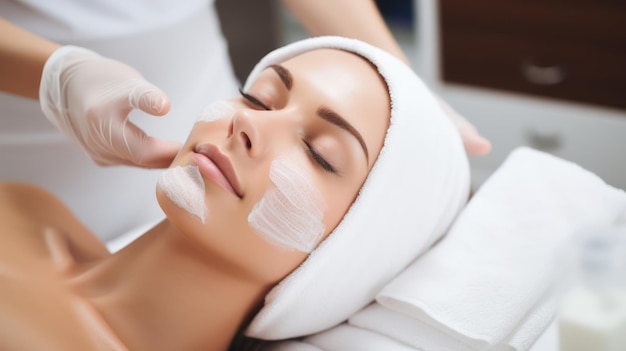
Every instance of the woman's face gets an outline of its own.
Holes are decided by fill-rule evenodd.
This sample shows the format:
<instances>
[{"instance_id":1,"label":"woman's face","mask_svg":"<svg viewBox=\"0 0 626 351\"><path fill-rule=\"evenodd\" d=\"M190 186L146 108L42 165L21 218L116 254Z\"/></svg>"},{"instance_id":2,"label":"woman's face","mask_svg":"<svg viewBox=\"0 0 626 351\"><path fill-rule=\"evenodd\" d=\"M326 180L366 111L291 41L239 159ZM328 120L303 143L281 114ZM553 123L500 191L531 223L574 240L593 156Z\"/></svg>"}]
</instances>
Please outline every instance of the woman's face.
<instances>
[{"instance_id":1,"label":"woman's face","mask_svg":"<svg viewBox=\"0 0 626 351\"><path fill-rule=\"evenodd\" d=\"M222 105L218 120L196 122L184 146L160 182L157 191L158 201L171 222L206 251L211 259L221 260L240 272L266 283L274 284L282 279L303 261L311 250L335 228L351 205L381 149L389 122L390 104L385 83L370 63L351 53L330 49L320 49L305 53L264 70L243 95ZM174 170L185 170L175 174Z\"/></svg>"}]
</instances>

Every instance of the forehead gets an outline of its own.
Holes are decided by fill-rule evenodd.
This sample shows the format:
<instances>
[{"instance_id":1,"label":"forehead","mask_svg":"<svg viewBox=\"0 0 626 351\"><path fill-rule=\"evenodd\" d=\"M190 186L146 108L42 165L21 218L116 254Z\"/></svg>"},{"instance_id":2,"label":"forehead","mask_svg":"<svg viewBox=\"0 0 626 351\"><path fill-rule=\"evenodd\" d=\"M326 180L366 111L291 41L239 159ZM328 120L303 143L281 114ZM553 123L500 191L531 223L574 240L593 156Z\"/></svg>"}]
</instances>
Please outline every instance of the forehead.
<instances>
[{"instance_id":1,"label":"forehead","mask_svg":"<svg viewBox=\"0 0 626 351\"><path fill-rule=\"evenodd\" d=\"M332 83L340 83L343 79L351 77L359 77L359 83L373 83L374 80L382 80L375 66L366 59L354 53L338 49L317 49L305 52L284 61L281 64L296 70L302 70L297 73L304 74L307 72L316 72L309 77L313 79L316 75L327 79L329 75L333 75Z\"/></svg>"}]
</instances>

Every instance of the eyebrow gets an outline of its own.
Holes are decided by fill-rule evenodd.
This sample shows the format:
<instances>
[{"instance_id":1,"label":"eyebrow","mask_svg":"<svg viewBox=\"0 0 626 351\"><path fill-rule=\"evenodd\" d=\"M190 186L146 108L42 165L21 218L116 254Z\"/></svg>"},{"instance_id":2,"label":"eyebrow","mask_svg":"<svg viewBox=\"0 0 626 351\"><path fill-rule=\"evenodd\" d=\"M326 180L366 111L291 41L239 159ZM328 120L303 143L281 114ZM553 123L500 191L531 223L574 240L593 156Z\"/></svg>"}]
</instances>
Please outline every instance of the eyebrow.
<instances>
[{"instance_id":1,"label":"eyebrow","mask_svg":"<svg viewBox=\"0 0 626 351\"><path fill-rule=\"evenodd\" d=\"M347 131L357 139L365 154L366 160L369 160L369 157L366 143L361 135L347 120L337 113L329 108L321 106L316 111L318 116L327 121ZM290 90L293 84L293 77L290 71L282 65L276 64L268 66L275 71L287 89Z\"/></svg>"},{"instance_id":2,"label":"eyebrow","mask_svg":"<svg viewBox=\"0 0 626 351\"><path fill-rule=\"evenodd\" d=\"M268 66L273 69L277 74L287 89L287 90L291 90L293 83L293 77L290 71L283 66L278 64L271 64L273 65Z\"/></svg>"},{"instance_id":3,"label":"eyebrow","mask_svg":"<svg viewBox=\"0 0 626 351\"><path fill-rule=\"evenodd\" d=\"M320 106L316 111L319 117L347 131L355 137L361 146L365 154L367 161L369 158L367 147L365 141L361 135L348 121L332 110L324 106Z\"/></svg>"}]
</instances>

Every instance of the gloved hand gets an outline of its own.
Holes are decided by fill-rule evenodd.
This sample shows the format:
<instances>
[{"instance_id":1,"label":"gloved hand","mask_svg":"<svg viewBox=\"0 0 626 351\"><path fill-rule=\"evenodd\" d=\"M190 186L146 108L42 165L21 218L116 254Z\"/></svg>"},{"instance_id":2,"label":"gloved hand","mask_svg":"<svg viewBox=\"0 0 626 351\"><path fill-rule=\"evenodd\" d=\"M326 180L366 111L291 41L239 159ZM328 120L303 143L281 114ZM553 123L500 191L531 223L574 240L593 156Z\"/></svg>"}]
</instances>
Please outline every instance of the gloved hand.
<instances>
[{"instance_id":1,"label":"gloved hand","mask_svg":"<svg viewBox=\"0 0 626 351\"><path fill-rule=\"evenodd\" d=\"M46 62L42 75L39 96L41 107L45 115L59 130L76 141L87 154L99 165L111 165L122 164L150 168L167 167L181 147L181 143L165 141L149 136L133 123L128 121L128 116L132 109L137 108L151 115L162 116L169 111L169 100L165 93L146 81L138 72L124 63L103 57L87 49L71 46L63 46L55 51Z\"/></svg>"},{"instance_id":2,"label":"gloved hand","mask_svg":"<svg viewBox=\"0 0 626 351\"><path fill-rule=\"evenodd\" d=\"M470 155L477 156L484 155L490 152L491 148L491 142L479 134L476 128L441 98L442 97L436 96L443 110L457 128L464 144L465 151Z\"/></svg>"}]
</instances>

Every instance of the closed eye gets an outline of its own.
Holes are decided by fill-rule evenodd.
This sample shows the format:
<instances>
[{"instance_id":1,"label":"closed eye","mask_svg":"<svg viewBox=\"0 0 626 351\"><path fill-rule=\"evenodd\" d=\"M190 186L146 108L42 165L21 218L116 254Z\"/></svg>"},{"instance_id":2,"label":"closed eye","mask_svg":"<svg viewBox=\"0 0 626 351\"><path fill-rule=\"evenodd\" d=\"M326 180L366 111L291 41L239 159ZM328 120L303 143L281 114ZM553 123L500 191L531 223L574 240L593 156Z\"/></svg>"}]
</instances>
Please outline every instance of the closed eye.
<instances>
[{"instance_id":1,"label":"closed eye","mask_svg":"<svg viewBox=\"0 0 626 351\"><path fill-rule=\"evenodd\" d=\"M323 156L318 153L306 140L304 142L307 148L312 159L325 171L329 173L337 174L338 173L335 167L332 166L329 162L325 160Z\"/></svg>"},{"instance_id":2,"label":"closed eye","mask_svg":"<svg viewBox=\"0 0 626 351\"><path fill-rule=\"evenodd\" d=\"M332 165L320 154L304 139L304 143L306 146L310 156L313 160L316 163L325 171L329 173L337 174L338 173L335 167ZM240 88L239 92L243 98L253 105L261 108L265 110L271 110L270 108L258 99L251 95L242 91Z\"/></svg>"},{"instance_id":3,"label":"closed eye","mask_svg":"<svg viewBox=\"0 0 626 351\"><path fill-rule=\"evenodd\" d=\"M240 87L239 92L243 98L249 102L257 107L263 108L265 110L271 110L271 109L259 100L253 96L242 91Z\"/></svg>"}]
</instances>

